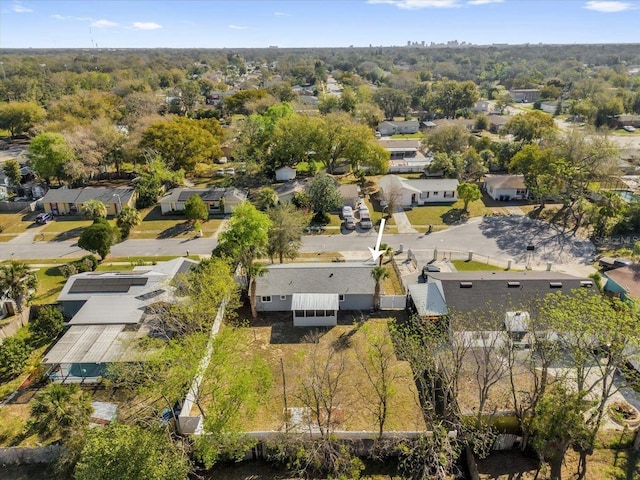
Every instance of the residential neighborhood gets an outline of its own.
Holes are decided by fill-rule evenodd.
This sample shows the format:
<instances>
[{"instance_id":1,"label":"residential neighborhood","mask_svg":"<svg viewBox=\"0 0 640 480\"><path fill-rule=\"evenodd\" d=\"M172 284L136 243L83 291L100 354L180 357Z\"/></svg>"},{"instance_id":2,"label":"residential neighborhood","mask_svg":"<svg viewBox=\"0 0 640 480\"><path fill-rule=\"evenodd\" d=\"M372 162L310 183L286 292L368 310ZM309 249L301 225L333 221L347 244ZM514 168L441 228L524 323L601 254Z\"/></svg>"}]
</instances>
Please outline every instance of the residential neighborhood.
<instances>
[{"instance_id":1,"label":"residential neighborhood","mask_svg":"<svg viewBox=\"0 0 640 480\"><path fill-rule=\"evenodd\" d=\"M403 47L182 49L0 49L0 386L0 477L5 478L176 478L238 478L577 479L640 478L640 148L638 52L625 44L589 46L427 44L410 42Z\"/></svg>"}]
</instances>

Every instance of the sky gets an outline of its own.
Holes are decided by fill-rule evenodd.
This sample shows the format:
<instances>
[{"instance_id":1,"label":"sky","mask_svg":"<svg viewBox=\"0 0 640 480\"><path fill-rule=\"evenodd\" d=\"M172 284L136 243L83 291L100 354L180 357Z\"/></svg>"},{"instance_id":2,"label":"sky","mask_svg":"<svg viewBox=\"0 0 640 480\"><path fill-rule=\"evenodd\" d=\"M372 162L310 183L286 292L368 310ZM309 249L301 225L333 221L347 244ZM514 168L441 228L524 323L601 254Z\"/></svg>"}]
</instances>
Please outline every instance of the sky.
<instances>
[{"instance_id":1,"label":"sky","mask_svg":"<svg viewBox=\"0 0 640 480\"><path fill-rule=\"evenodd\" d=\"M408 42L443 43L454 40L476 44L507 43L511 44L538 43L566 44L583 43L640 43L640 0L298 0L273 1L267 0L31 0L0 0L0 48L202 48L321 47L402 46Z\"/></svg>"}]
</instances>

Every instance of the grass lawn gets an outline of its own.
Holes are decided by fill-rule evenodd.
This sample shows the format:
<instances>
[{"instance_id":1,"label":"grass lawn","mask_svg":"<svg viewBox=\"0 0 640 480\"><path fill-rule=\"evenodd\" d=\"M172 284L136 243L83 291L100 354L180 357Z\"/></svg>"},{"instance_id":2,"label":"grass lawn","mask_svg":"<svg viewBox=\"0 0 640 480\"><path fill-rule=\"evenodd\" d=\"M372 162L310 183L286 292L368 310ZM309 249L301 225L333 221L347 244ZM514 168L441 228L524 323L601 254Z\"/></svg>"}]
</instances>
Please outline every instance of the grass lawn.
<instances>
[{"instance_id":1,"label":"grass lawn","mask_svg":"<svg viewBox=\"0 0 640 480\"><path fill-rule=\"evenodd\" d=\"M82 231L93 223L93 221L84 219L74 218L56 217L54 221L50 222L42 229L40 234L34 236L34 241L63 241L79 237ZM115 227L115 219L108 219L109 224Z\"/></svg>"},{"instance_id":2,"label":"grass lawn","mask_svg":"<svg viewBox=\"0 0 640 480\"><path fill-rule=\"evenodd\" d=\"M408 219L414 226L441 225L450 225L455 223L461 218L464 202L460 200L453 204L443 204L422 206L416 207L406 212ZM480 199L469 204L469 217L476 217L491 213L491 209L487 208Z\"/></svg>"},{"instance_id":3,"label":"grass lawn","mask_svg":"<svg viewBox=\"0 0 640 480\"><path fill-rule=\"evenodd\" d=\"M176 218L157 220L147 220L136 226L131 232L128 239L154 239L173 238L190 237L195 235L195 231L189 222L182 217ZM222 223L222 219L211 219L205 222L201 222L203 235L210 236L214 234Z\"/></svg>"},{"instance_id":4,"label":"grass lawn","mask_svg":"<svg viewBox=\"0 0 640 480\"><path fill-rule=\"evenodd\" d=\"M393 139L420 139L424 138L424 134L420 132L416 132L418 133L408 134L394 134L390 137Z\"/></svg>"},{"instance_id":5,"label":"grass lawn","mask_svg":"<svg viewBox=\"0 0 640 480\"><path fill-rule=\"evenodd\" d=\"M0 233L6 234L11 233L17 233L15 234L23 233L28 228L33 225L33 217L29 215L24 215L16 213L0 213Z\"/></svg>"},{"instance_id":6,"label":"grass lawn","mask_svg":"<svg viewBox=\"0 0 640 480\"><path fill-rule=\"evenodd\" d=\"M305 406L299 398L301 381L309 375L310 360L314 355L323 361L332 355L342 358L345 363L345 374L340 381L335 404L340 409L342 421L337 430L376 431L376 423L370 409L374 401L374 395L363 368L358 361L357 352L362 352L366 348L367 340L377 335L388 335L387 319L369 319L366 323L366 328L358 328L354 325L339 325L333 328L319 330L322 334L318 343L310 343L307 334L316 329L304 328L294 328L288 315L287 318L269 325L244 328L242 334L251 347L246 350L248 356L258 355L267 363L272 375L271 391L265 397L265 402L251 418L245 418L243 428L247 431L276 431L282 429L285 423L284 410L282 359L286 384L287 407L291 408ZM417 430L425 428L409 363L392 358L392 369L395 374L394 385L396 392L390 402L386 430ZM207 379L205 378L202 391L207 391ZM338 342L344 347L338 349Z\"/></svg>"},{"instance_id":7,"label":"grass lawn","mask_svg":"<svg viewBox=\"0 0 640 480\"><path fill-rule=\"evenodd\" d=\"M396 271L393 267L390 261L385 258L383 261L383 265L389 274L388 278L384 279L381 290L382 294L389 295L402 295L405 293L403 290L400 279L399 279Z\"/></svg>"},{"instance_id":8,"label":"grass lawn","mask_svg":"<svg viewBox=\"0 0 640 480\"><path fill-rule=\"evenodd\" d=\"M498 271L503 270L498 267L484 263L471 260L472 261L458 260L452 260L452 262L458 271Z\"/></svg>"}]
</instances>

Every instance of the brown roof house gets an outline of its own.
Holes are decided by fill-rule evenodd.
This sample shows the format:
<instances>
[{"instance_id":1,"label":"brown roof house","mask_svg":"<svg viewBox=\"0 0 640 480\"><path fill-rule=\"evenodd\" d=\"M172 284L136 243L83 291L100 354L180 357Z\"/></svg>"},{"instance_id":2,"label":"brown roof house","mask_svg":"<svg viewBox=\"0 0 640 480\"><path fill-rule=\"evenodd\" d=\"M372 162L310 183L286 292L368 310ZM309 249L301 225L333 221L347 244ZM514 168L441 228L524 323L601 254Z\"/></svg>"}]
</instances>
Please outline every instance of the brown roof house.
<instances>
[{"instance_id":1,"label":"brown roof house","mask_svg":"<svg viewBox=\"0 0 640 480\"><path fill-rule=\"evenodd\" d=\"M499 201L524 200L528 199L529 193L528 188L526 187L523 175L495 175L493 176L486 176L484 182L484 189L489 196L494 200Z\"/></svg>"}]
</instances>

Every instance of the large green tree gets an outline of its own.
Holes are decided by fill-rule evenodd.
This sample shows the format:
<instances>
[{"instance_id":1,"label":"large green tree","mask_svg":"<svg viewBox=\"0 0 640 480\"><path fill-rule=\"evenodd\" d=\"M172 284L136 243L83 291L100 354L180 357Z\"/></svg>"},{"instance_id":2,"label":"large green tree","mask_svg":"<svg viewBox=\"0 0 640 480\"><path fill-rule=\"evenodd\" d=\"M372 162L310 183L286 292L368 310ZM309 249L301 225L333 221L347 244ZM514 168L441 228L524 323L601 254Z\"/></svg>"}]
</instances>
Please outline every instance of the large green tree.
<instances>
[{"instance_id":1,"label":"large green tree","mask_svg":"<svg viewBox=\"0 0 640 480\"><path fill-rule=\"evenodd\" d=\"M0 379L5 380L9 380L20 374L26 365L28 359L31 352L31 348L24 339L13 336L4 339L2 344L0 344Z\"/></svg>"},{"instance_id":2,"label":"large green tree","mask_svg":"<svg viewBox=\"0 0 640 480\"><path fill-rule=\"evenodd\" d=\"M44 110L36 102L11 102L0 104L0 129L4 129L9 130L11 136L14 137L28 131L36 124L44 119L46 114Z\"/></svg>"},{"instance_id":3,"label":"large green tree","mask_svg":"<svg viewBox=\"0 0 640 480\"><path fill-rule=\"evenodd\" d=\"M147 429L141 426L112 423L108 426L90 430L74 471L74 480L114 480L119 479L142 480L185 480L192 468L186 452L170 439L166 433L157 429Z\"/></svg>"},{"instance_id":4,"label":"large green tree","mask_svg":"<svg viewBox=\"0 0 640 480\"><path fill-rule=\"evenodd\" d=\"M482 194L477 184L473 183L462 183L458 185L457 190L458 197L463 200L464 204L463 208L465 212L468 212L468 205L472 202L478 200L482 198Z\"/></svg>"},{"instance_id":5,"label":"large green tree","mask_svg":"<svg viewBox=\"0 0 640 480\"><path fill-rule=\"evenodd\" d=\"M530 143L534 141L539 140L553 132L555 128L555 124L552 116L537 110L534 110L529 112L512 117L504 126L503 132L513 135L515 141L523 143Z\"/></svg>"},{"instance_id":6,"label":"large green tree","mask_svg":"<svg viewBox=\"0 0 640 480\"><path fill-rule=\"evenodd\" d=\"M272 208L267 211L271 222L268 232L268 237L267 254L271 257L272 261L275 256L279 257L279 262L283 263L284 258L291 259L296 258L299 249L301 245L301 240L304 228L308 221L308 216L289 203L285 203Z\"/></svg>"},{"instance_id":7,"label":"large green tree","mask_svg":"<svg viewBox=\"0 0 640 480\"><path fill-rule=\"evenodd\" d=\"M244 202L235 208L226 230L220 234L219 243L214 251L214 255L220 255L228 257L234 262L240 265L244 272L245 280L245 288L250 291L253 283L261 271L253 265L257 259L265 253L268 242L268 233L271 222L267 214L259 211L255 206L248 202Z\"/></svg>"},{"instance_id":8,"label":"large green tree","mask_svg":"<svg viewBox=\"0 0 640 480\"><path fill-rule=\"evenodd\" d=\"M63 330L65 325L63 316L61 312L56 306L51 305L47 305L40 308L35 318L29 322L28 326L30 334L30 340L33 345L40 346L46 344L57 337Z\"/></svg>"},{"instance_id":9,"label":"large green tree","mask_svg":"<svg viewBox=\"0 0 640 480\"><path fill-rule=\"evenodd\" d=\"M392 120L396 117L401 116L405 116L408 112L411 99L410 95L398 89L388 87L384 87L376 90L373 96L373 100L384 112L385 119Z\"/></svg>"},{"instance_id":10,"label":"large green tree","mask_svg":"<svg viewBox=\"0 0 640 480\"><path fill-rule=\"evenodd\" d=\"M3 167L3 172L10 181L12 186L20 186L22 176L21 173L20 165L17 160L13 159L8 159L5 163Z\"/></svg>"},{"instance_id":11,"label":"large green tree","mask_svg":"<svg viewBox=\"0 0 640 480\"><path fill-rule=\"evenodd\" d=\"M208 220L209 216L209 207L199 195L195 194L190 197L185 203L185 216L188 220L192 222L199 221L204 221Z\"/></svg>"},{"instance_id":12,"label":"large green tree","mask_svg":"<svg viewBox=\"0 0 640 480\"><path fill-rule=\"evenodd\" d=\"M59 181L67 176L65 172L65 165L75 159L73 151L61 134L45 132L36 136L30 143L28 156L34 170L49 184L52 178L56 177Z\"/></svg>"},{"instance_id":13,"label":"large green tree","mask_svg":"<svg viewBox=\"0 0 640 480\"><path fill-rule=\"evenodd\" d=\"M328 212L336 210L341 206L343 199L338 190L333 177L327 174L319 173L306 185L306 192L309 197L313 209L318 219L323 219Z\"/></svg>"},{"instance_id":14,"label":"large green tree","mask_svg":"<svg viewBox=\"0 0 640 480\"><path fill-rule=\"evenodd\" d=\"M170 120L153 123L143 132L140 148L154 151L164 158L174 170L183 169L188 172L192 172L197 163L209 163L223 155L220 145L222 139L212 133L207 123L215 119L195 120L187 118L177 117Z\"/></svg>"},{"instance_id":15,"label":"large green tree","mask_svg":"<svg viewBox=\"0 0 640 480\"><path fill-rule=\"evenodd\" d=\"M78 242L78 246L93 253L99 254L102 260L109 254L112 246L120 240L120 232L118 228L112 227L104 218L96 218L93 224L83 230L80 235Z\"/></svg>"}]
</instances>

